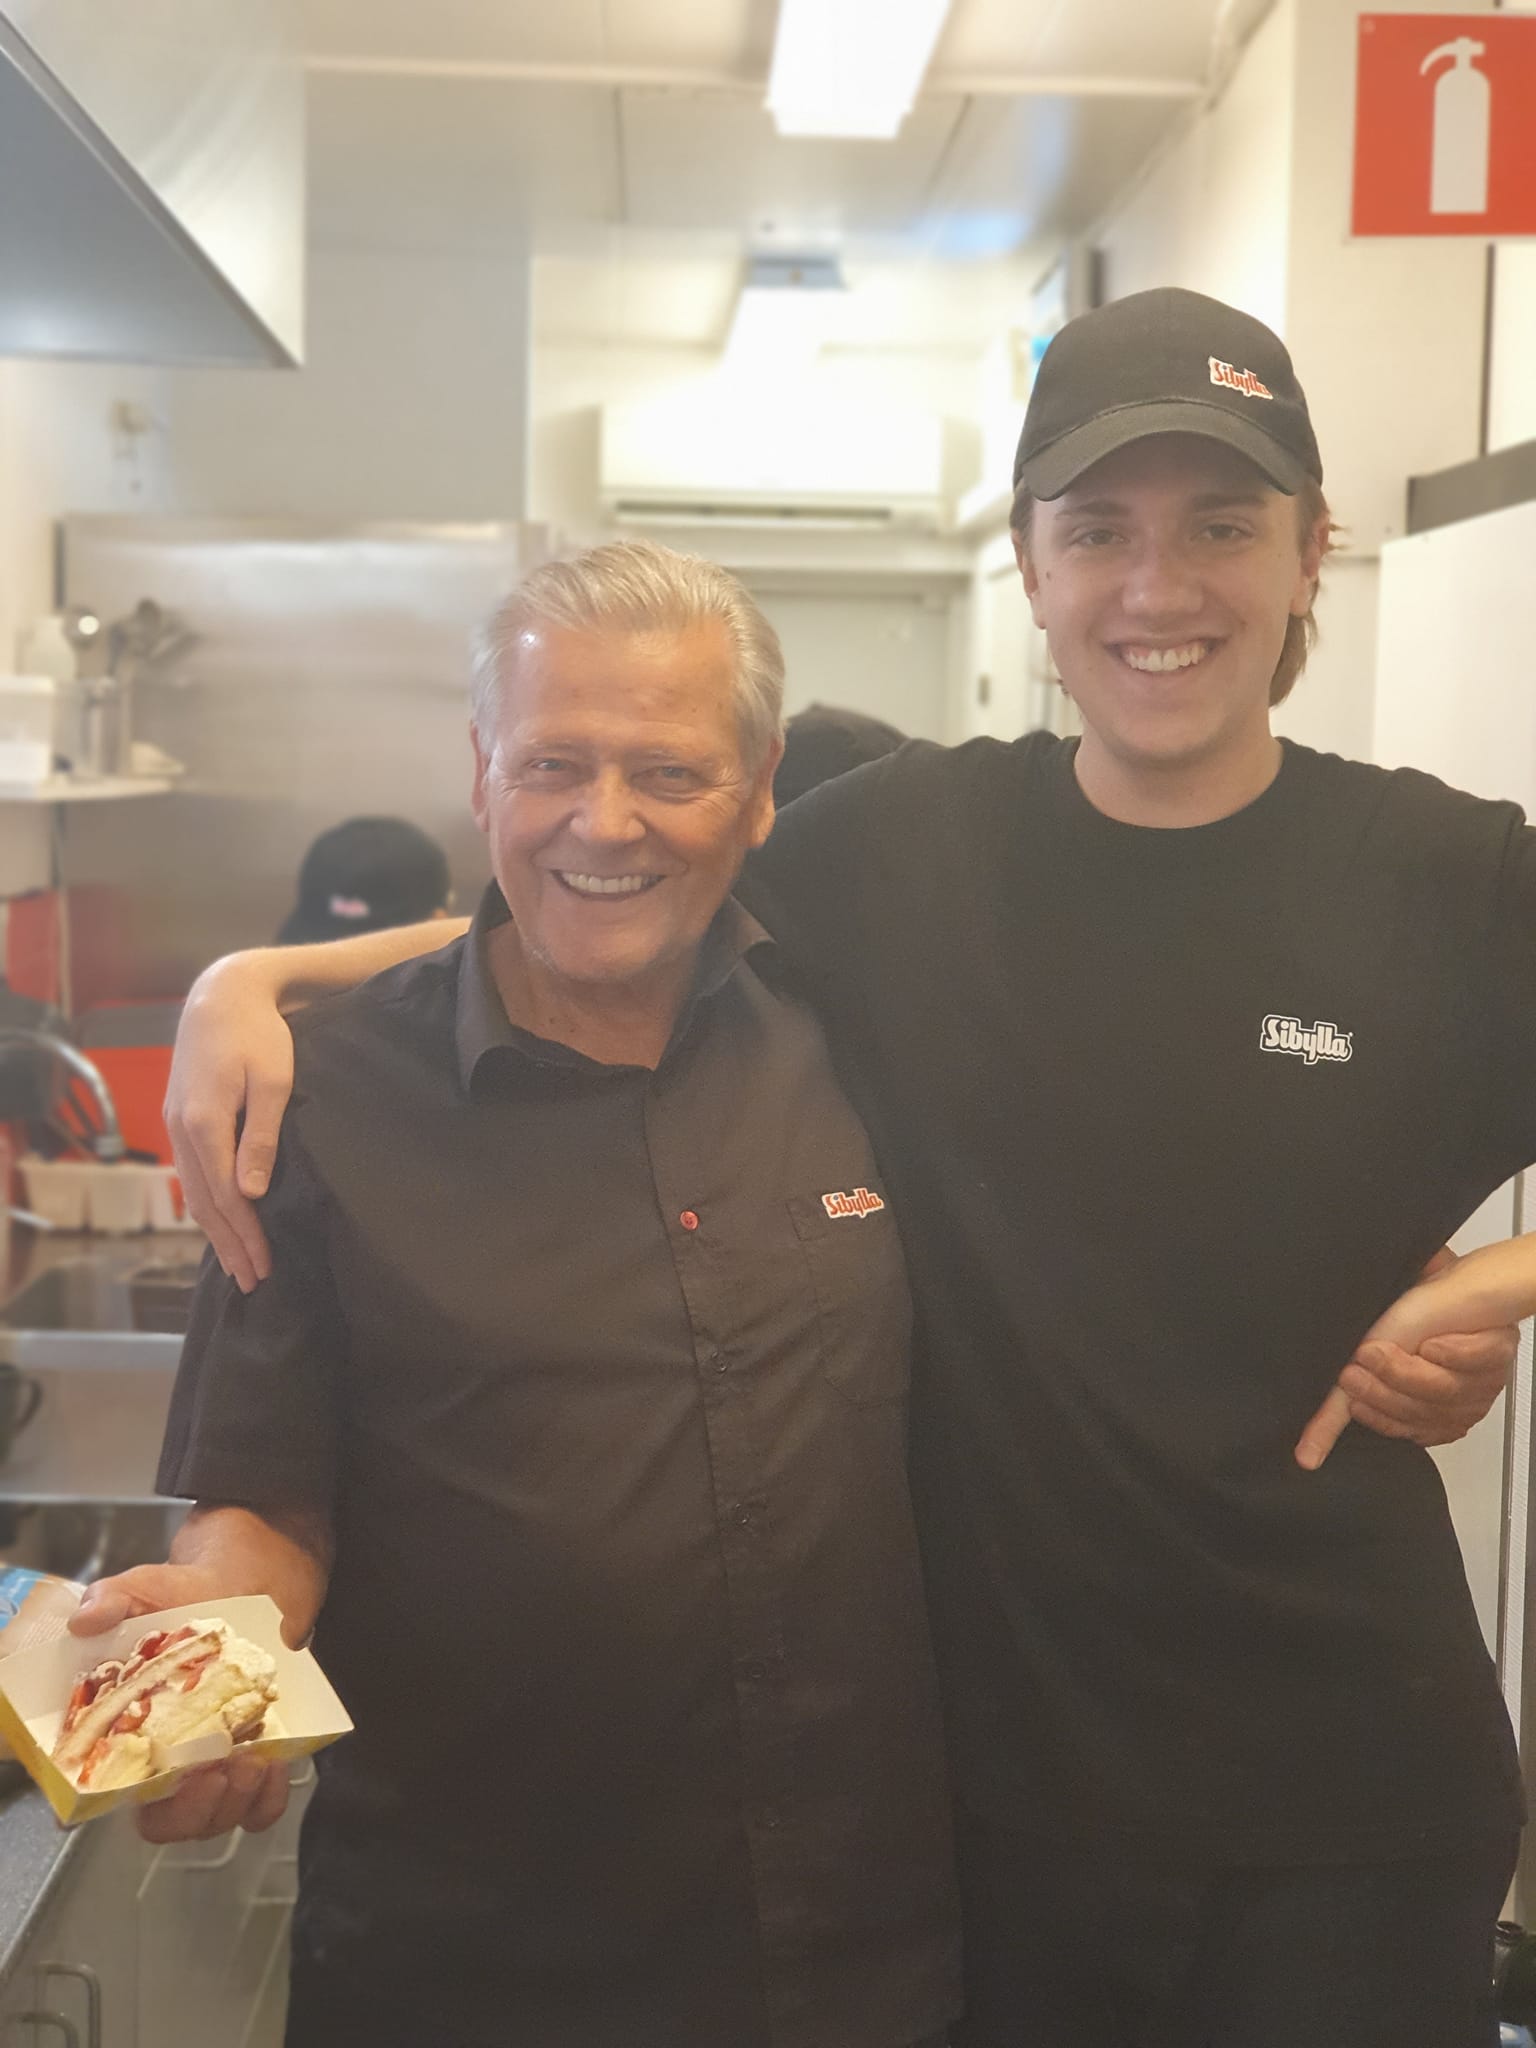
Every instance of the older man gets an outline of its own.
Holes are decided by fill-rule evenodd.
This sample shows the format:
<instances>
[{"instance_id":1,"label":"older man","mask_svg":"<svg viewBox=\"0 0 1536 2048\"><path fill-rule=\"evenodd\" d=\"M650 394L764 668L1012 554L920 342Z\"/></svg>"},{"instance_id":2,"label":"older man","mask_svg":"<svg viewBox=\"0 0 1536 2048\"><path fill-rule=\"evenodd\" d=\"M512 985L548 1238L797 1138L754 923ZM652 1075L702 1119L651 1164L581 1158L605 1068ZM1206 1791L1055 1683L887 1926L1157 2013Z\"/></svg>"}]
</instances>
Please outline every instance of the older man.
<instances>
[{"instance_id":1,"label":"older man","mask_svg":"<svg viewBox=\"0 0 1536 2048\"><path fill-rule=\"evenodd\" d=\"M171 1563L104 1583L84 1620L256 1587L276 1594L296 1635L309 1629L357 1730L324 1758L304 1838L288 2041L296 2048L440 2042L462 2048L906 2048L944 2026L957 2002L944 1773L903 1455L910 1312L899 1245L866 1135L835 1084L820 1033L760 927L729 896L744 853L768 835L783 671L774 633L732 578L652 547L618 545L534 574L495 620L478 676L473 804L497 877L465 941L306 1013L298 1029L296 1095L263 1219L278 1260L273 1280L249 1298L211 1269L200 1289L168 1432L161 1486L199 1502ZM149 1828L161 1837L266 1821L279 1794L239 1765L192 1783Z\"/></svg>"}]
</instances>

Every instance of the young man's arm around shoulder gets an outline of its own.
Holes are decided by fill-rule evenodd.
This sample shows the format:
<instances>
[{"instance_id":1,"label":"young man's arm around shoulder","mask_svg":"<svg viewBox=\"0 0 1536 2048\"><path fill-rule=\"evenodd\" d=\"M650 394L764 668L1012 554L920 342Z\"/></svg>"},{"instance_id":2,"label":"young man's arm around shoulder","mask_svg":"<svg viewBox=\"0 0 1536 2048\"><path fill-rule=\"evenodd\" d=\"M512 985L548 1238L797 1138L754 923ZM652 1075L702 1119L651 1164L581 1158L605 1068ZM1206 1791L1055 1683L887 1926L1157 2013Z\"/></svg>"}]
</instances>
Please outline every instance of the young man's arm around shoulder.
<instances>
[{"instance_id":1,"label":"young man's arm around shoulder","mask_svg":"<svg viewBox=\"0 0 1536 2048\"><path fill-rule=\"evenodd\" d=\"M182 1013L165 1104L165 1119L189 1212L206 1232L224 1271L247 1293L271 1270L270 1250L253 1202L266 1191L293 1082L293 1045L286 1014L324 995L345 991L399 963L436 950L466 932L468 920L439 919L315 945L260 949L227 955L198 976Z\"/></svg>"}]
</instances>

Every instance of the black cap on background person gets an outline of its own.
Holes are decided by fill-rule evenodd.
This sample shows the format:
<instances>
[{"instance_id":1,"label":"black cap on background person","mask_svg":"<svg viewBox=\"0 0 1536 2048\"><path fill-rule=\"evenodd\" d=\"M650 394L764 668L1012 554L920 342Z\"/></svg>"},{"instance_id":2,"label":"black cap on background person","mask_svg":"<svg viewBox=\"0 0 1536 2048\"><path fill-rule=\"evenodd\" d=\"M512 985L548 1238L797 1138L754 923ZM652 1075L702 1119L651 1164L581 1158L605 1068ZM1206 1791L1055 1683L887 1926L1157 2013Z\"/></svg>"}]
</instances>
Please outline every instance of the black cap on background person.
<instances>
[{"instance_id":1,"label":"black cap on background person","mask_svg":"<svg viewBox=\"0 0 1536 2048\"><path fill-rule=\"evenodd\" d=\"M452 894L447 856L433 838L406 820L387 817L363 817L347 821L318 836L303 859L298 879L298 901L277 935L278 944L309 944L420 922L446 913Z\"/></svg>"},{"instance_id":2,"label":"black cap on background person","mask_svg":"<svg viewBox=\"0 0 1536 2048\"><path fill-rule=\"evenodd\" d=\"M784 753L773 782L774 803L781 808L819 784L889 753L904 743L906 735L883 721L850 710L814 705L786 721Z\"/></svg>"}]
</instances>

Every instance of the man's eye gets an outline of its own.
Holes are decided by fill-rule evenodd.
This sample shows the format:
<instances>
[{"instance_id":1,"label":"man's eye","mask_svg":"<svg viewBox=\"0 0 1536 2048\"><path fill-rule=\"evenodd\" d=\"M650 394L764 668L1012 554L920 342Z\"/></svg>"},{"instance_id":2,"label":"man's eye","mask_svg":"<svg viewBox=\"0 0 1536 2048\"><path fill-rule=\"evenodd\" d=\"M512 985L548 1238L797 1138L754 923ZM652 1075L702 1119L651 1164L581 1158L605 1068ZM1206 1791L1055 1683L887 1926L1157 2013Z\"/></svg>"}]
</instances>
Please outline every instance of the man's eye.
<instances>
[{"instance_id":1,"label":"man's eye","mask_svg":"<svg viewBox=\"0 0 1536 2048\"><path fill-rule=\"evenodd\" d=\"M1111 544L1117 537L1112 529L1102 528L1085 529L1073 537L1074 546L1095 549Z\"/></svg>"},{"instance_id":2,"label":"man's eye","mask_svg":"<svg viewBox=\"0 0 1536 2048\"><path fill-rule=\"evenodd\" d=\"M1248 530L1239 524L1231 521L1216 521L1210 523L1205 530L1208 535L1219 542L1230 542L1246 538Z\"/></svg>"},{"instance_id":3,"label":"man's eye","mask_svg":"<svg viewBox=\"0 0 1536 2048\"><path fill-rule=\"evenodd\" d=\"M666 787L677 788L692 786L697 780L695 770L679 764L662 764L652 771L653 778Z\"/></svg>"}]
</instances>

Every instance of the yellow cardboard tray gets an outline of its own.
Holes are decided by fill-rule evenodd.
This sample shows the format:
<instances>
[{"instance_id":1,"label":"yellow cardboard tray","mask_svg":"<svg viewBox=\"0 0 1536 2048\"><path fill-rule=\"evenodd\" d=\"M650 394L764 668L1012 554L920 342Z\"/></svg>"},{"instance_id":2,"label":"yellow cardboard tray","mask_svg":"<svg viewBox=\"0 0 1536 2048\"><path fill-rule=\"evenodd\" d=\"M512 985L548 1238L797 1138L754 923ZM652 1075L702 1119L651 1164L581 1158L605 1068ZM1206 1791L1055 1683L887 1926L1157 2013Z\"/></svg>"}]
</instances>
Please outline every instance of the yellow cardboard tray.
<instances>
[{"instance_id":1,"label":"yellow cardboard tray","mask_svg":"<svg viewBox=\"0 0 1536 2048\"><path fill-rule=\"evenodd\" d=\"M52 1760L51 1753L76 1678L108 1657L124 1657L146 1632L204 1618L221 1618L238 1634L269 1652L277 1664L275 1716L284 1732L239 1745L242 1754L274 1760L306 1756L349 1733L353 1724L310 1651L289 1649L282 1640L280 1609L265 1595L202 1602L135 1617L111 1631L87 1638L67 1636L0 1660L0 1730L65 1826L93 1819L122 1805L147 1803L168 1797L190 1769L215 1758L202 1746L182 1764L132 1786L94 1793L80 1791Z\"/></svg>"}]
</instances>

